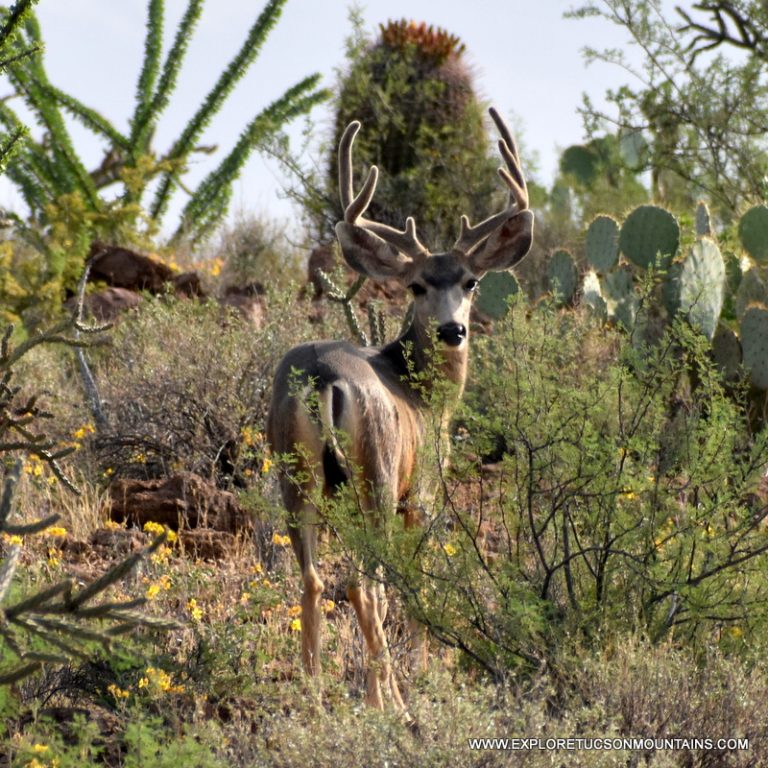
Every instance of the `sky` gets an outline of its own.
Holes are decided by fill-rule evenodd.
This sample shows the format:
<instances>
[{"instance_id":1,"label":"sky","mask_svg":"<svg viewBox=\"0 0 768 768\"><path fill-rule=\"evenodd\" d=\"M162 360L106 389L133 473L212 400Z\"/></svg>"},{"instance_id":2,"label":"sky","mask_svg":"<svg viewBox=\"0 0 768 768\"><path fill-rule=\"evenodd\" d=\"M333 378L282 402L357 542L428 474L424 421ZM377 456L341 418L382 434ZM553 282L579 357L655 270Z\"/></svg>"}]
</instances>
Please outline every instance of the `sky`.
<instances>
[{"instance_id":1,"label":"sky","mask_svg":"<svg viewBox=\"0 0 768 768\"><path fill-rule=\"evenodd\" d=\"M478 92L505 115L521 136L524 149L536 160L538 181L551 182L556 169L558 150L584 139L578 108L586 91L599 105L606 90L627 81L627 74L607 64L584 65L583 47L623 46L627 42L619 29L602 20L570 20L562 17L578 0L461 0L370 0L359 5L367 28L373 34L381 21L405 18L428 22L458 35L466 45L465 56L475 75ZM37 11L46 45L45 60L50 81L110 118L118 128L125 128L134 105L135 84L141 67L147 0L38 0ZM351 31L348 0L288 0L281 18L256 61L203 138L203 143L219 145L219 157L229 150L247 121L286 90L312 72L320 72L325 86L332 87L344 63L344 41ZM173 100L158 127L156 148L167 149L236 51L264 4L258 0L209 0L189 49L186 64ZM234 187L233 212L255 212L290 222L298 217L282 191L285 182L276 163L254 155ZM73 125L74 142L89 167L98 166L102 150L83 129ZM166 37L168 46L187 2L183 0L166 0ZM327 108L317 108L311 115L321 138L326 137L332 122ZM190 180L203 177L216 164L216 157L196 159ZM5 180L0 180L0 205L19 209L19 202ZM173 210L167 228L172 229Z\"/></svg>"}]
</instances>

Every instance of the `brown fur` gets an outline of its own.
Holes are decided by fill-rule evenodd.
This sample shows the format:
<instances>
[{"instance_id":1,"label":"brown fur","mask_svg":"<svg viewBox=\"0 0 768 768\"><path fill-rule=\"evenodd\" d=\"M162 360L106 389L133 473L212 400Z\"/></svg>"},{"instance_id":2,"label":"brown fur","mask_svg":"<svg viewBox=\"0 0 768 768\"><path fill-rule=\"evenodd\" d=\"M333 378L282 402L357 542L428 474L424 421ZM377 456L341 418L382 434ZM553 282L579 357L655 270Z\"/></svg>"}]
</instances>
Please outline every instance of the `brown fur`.
<instances>
[{"instance_id":1,"label":"brown fur","mask_svg":"<svg viewBox=\"0 0 768 768\"><path fill-rule=\"evenodd\" d=\"M375 190L378 171L373 166L357 197L352 188L352 143L360 123L353 123L345 130L339 149L340 192L346 216L335 227L345 261L357 272L377 280L395 280L415 293L413 323L401 338L380 348L360 348L344 342L328 341L303 344L289 351L277 369L267 427L267 437L274 452L298 454L298 469L307 479L299 486L284 466L281 470L281 490L290 520L290 536L305 582L302 603L302 652L305 670L313 676L320 672L320 601L323 585L316 568L318 514L311 500L319 482L324 492L332 493L342 469L359 471L362 510L376 522L402 508L408 525L418 524L420 500L428 507L431 490L417 468L425 438L426 409L434 380L413 374L431 373L456 385L457 400L462 394L467 374L469 317L473 292L481 275L489 269L506 269L524 257L531 245L533 220L514 142L500 117L492 109L491 114L502 135L500 148L507 167L501 174L510 191L509 205L505 210L474 226L463 216L460 237L452 251L432 256L418 239L414 219L408 219L403 232L362 218ZM348 592L364 637L368 656L366 702L381 708L386 698L399 710L405 709L393 672L383 624L386 614L386 598L381 581L365 579L351 583ZM422 669L426 662L426 640L424 630L413 627L415 660ZM451 413L450 402L441 415L441 433L445 437Z\"/></svg>"}]
</instances>

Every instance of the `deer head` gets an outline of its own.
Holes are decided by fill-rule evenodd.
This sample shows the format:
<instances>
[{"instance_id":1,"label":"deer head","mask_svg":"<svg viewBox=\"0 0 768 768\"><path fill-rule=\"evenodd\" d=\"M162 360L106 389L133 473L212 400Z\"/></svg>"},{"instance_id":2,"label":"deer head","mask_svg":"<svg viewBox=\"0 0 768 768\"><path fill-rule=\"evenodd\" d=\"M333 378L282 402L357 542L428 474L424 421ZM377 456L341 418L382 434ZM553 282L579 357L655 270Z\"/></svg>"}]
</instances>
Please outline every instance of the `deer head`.
<instances>
[{"instance_id":1,"label":"deer head","mask_svg":"<svg viewBox=\"0 0 768 768\"><path fill-rule=\"evenodd\" d=\"M466 342L471 300L480 280L487 271L510 269L529 252L533 237L534 215L528 208L527 186L521 169L517 147L506 125L494 108L490 114L501 135L498 144L505 166L499 169L499 174L509 191L508 203L504 210L473 226L465 215L461 217L460 236L450 251L433 255L418 238L414 219L409 216L402 231L363 217L373 197L378 179L378 168L372 165L359 194L354 194L352 180L352 145L361 125L356 121L349 124L342 137L339 149L339 182L344 219L335 226L345 260L356 272L378 280L395 279L409 288L414 296L414 326L418 329L436 328L437 338L449 347L458 348Z\"/></svg>"}]
</instances>

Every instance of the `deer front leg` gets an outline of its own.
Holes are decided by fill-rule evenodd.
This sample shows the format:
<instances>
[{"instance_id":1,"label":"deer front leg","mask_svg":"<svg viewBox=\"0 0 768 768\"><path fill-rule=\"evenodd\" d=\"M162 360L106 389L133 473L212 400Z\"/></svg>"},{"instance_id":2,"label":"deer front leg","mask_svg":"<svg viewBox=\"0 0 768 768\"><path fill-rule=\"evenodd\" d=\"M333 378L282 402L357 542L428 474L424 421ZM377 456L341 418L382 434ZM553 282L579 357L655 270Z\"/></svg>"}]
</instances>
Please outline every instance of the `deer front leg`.
<instances>
[{"instance_id":1,"label":"deer front leg","mask_svg":"<svg viewBox=\"0 0 768 768\"><path fill-rule=\"evenodd\" d=\"M429 642L427 626L409 614L407 620L410 645L410 667L411 673L421 674L427 672L428 662L428 652ZM423 528L425 524L425 516L423 509L410 503L404 503L401 508L403 513L404 525L407 530L416 527Z\"/></svg>"},{"instance_id":2,"label":"deer front leg","mask_svg":"<svg viewBox=\"0 0 768 768\"><path fill-rule=\"evenodd\" d=\"M383 585L377 584L369 584L365 586L356 584L348 586L347 595L354 608L365 640L367 656L366 685L366 704L383 710L385 697L397 710L406 711L394 674L386 637L382 623L386 610L386 602L382 600Z\"/></svg>"}]
</instances>

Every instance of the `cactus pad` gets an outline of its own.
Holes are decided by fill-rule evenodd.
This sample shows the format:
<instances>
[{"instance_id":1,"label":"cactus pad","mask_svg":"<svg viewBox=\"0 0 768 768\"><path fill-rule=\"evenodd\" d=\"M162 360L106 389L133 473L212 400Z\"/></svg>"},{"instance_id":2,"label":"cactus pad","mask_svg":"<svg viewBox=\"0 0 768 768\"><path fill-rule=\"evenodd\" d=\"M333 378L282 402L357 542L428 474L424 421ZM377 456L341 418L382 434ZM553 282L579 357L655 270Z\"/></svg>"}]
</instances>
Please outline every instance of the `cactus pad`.
<instances>
[{"instance_id":1,"label":"cactus pad","mask_svg":"<svg viewBox=\"0 0 768 768\"><path fill-rule=\"evenodd\" d=\"M613 218L601 214L591 222L587 231L585 245L586 257L592 267L599 272L604 273L611 269L618 262L619 225Z\"/></svg>"},{"instance_id":2,"label":"cactus pad","mask_svg":"<svg viewBox=\"0 0 768 768\"><path fill-rule=\"evenodd\" d=\"M605 299L603 297L599 277L595 271L591 270L584 275L582 286L582 302L587 306L599 317L604 319L607 315L607 308Z\"/></svg>"},{"instance_id":3,"label":"cactus pad","mask_svg":"<svg viewBox=\"0 0 768 768\"><path fill-rule=\"evenodd\" d=\"M741 340L744 366L749 370L753 385L762 390L768 390L768 309L763 306L752 306L745 313L741 323Z\"/></svg>"},{"instance_id":4,"label":"cactus pad","mask_svg":"<svg viewBox=\"0 0 768 768\"><path fill-rule=\"evenodd\" d=\"M755 303L768 304L768 289L763 278L758 268L754 267L745 272L742 276L735 298L735 310L737 318L741 320L749 307Z\"/></svg>"},{"instance_id":5,"label":"cactus pad","mask_svg":"<svg viewBox=\"0 0 768 768\"><path fill-rule=\"evenodd\" d=\"M702 238L693 245L686 259L682 262L677 280L679 287L679 311L686 313L691 324L698 329L711 340L716 331L723 305L725 284L725 264L719 249L710 238Z\"/></svg>"},{"instance_id":6,"label":"cactus pad","mask_svg":"<svg viewBox=\"0 0 768 768\"><path fill-rule=\"evenodd\" d=\"M566 250L557 250L551 256L548 267L548 274L551 292L557 296L559 301L566 304L571 303L575 294L578 283L578 271L572 256Z\"/></svg>"},{"instance_id":7,"label":"cactus pad","mask_svg":"<svg viewBox=\"0 0 768 768\"><path fill-rule=\"evenodd\" d=\"M738 378L740 366L742 361L742 351L738 336L729 328L720 322L712 340L712 359L726 380L734 380Z\"/></svg>"},{"instance_id":8,"label":"cactus pad","mask_svg":"<svg viewBox=\"0 0 768 768\"><path fill-rule=\"evenodd\" d=\"M639 305L639 301L634 289L632 274L627 268L619 268L606 274L601 283L603 296L605 300L609 319L621 324L627 331L632 331L635 325L635 321Z\"/></svg>"},{"instance_id":9,"label":"cactus pad","mask_svg":"<svg viewBox=\"0 0 768 768\"><path fill-rule=\"evenodd\" d=\"M764 205L757 205L748 210L740 220L738 230L740 239L744 247L753 259L760 263L768 263L768 207Z\"/></svg>"},{"instance_id":10,"label":"cactus pad","mask_svg":"<svg viewBox=\"0 0 768 768\"><path fill-rule=\"evenodd\" d=\"M657 265L664 270L668 267L677 250L680 237L680 229L677 221L671 213L659 207L651 205L643 205L633 210L626 219L620 231L619 244L621 251L637 266L647 268Z\"/></svg>"},{"instance_id":11,"label":"cactus pad","mask_svg":"<svg viewBox=\"0 0 768 768\"><path fill-rule=\"evenodd\" d=\"M479 293L474 305L482 312L495 319L501 318L507 312L508 299L519 292L520 288L517 280L511 272L502 271L500 272L490 272L481 279L479 285Z\"/></svg>"}]
</instances>

